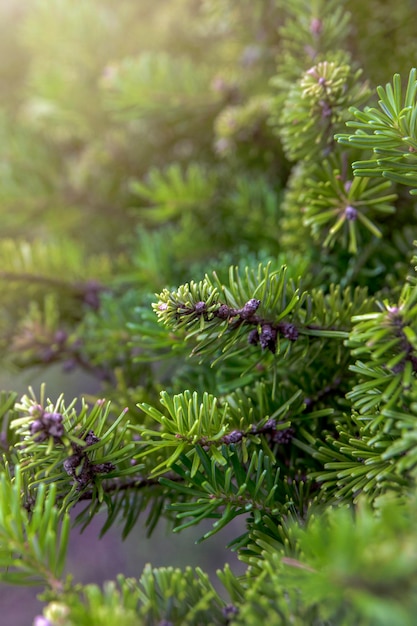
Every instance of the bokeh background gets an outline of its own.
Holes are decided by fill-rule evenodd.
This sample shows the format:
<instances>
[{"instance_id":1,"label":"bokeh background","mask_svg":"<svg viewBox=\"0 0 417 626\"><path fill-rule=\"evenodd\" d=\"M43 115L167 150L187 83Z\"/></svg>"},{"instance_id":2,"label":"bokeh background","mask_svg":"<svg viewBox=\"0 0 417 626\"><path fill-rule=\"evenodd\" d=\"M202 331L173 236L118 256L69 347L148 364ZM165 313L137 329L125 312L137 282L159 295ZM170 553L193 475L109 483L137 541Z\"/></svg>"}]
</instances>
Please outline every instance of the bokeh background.
<instances>
[{"instance_id":1,"label":"bokeh background","mask_svg":"<svg viewBox=\"0 0 417 626\"><path fill-rule=\"evenodd\" d=\"M8 281L0 319L0 388L25 394L30 385L37 394L43 381L52 399L63 392L68 400L74 397L103 395L103 377L95 365L107 348L102 336L92 339L98 344L95 356L82 351L75 327L79 321L77 310L65 304L65 289L75 277L88 278L90 255L107 255L93 263L95 271L106 281L111 256L126 271L125 249L141 234L141 227L164 228L164 216L154 219L138 213L138 197L131 192L131 181L141 179L151 168L172 160L182 162L207 152L209 160L216 159L212 135L201 132L201 109L207 128L211 128L217 114L233 95L233 81L221 76L215 81L218 50L225 48L232 66L240 48L215 26L222 6L214 7L212 38L194 20L199 3L161 0L0 0L0 280ZM145 564L178 566L199 565L210 573L216 585L215 571L227 561L243 572L243 568L225 548L238 532L230 528L202 544L194 543L208 528L207 524L175 535L163 520L149 539L141 522L124 542L116 525L101 539L97 538L104 519L96 518L81 536L77 527L72 532L67 569L78 582L102 582L120 573L139 577ZM158 238L140 247L131 267L132 280L151 293L176 280L171 259L165 259ZM0 586L1 621L18 626L29 625L42 605L35 599L39 590ZM182 271L211 249L222 224L212 223L191 248ZM134 371L126 384L140 388L127 399L131 405L144 398L141 371ZM195 73L188 59L207 60L206 68ZM169 56L180 56L180 73L173 74ZM94 293L80 304L95 309ZM29 278L27 284L12 279L19 271ZM31 257L27 244L36 246L37 253ZM111 336L109 341L123 342L123 336ZM57 300L48 291L48 280L52 291L58 290ZM184 248L179 228L177 246ZM60 270L49 270L51 259ZM175 103L178 92L186 101ZM114 322L123 328L123 317ZM192 114L197 102L199 115ZM29 311L29 299L36 308ZM212 19L207 5L208 24Z\"/></svg>"}]
</instances>

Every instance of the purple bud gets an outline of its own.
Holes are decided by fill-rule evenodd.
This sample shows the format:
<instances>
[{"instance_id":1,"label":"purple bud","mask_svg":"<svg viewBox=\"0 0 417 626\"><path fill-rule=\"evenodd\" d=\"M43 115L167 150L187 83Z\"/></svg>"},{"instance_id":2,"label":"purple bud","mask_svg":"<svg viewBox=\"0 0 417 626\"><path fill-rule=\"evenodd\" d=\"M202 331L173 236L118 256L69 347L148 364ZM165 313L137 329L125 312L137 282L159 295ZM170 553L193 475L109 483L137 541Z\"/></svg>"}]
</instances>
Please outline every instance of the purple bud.
<instances>
[{"instance_id":1,"label":"purple bud","mask_svg":"<svg viewBox=\"0 0 417 626\"><path fill-rule=\"evenodd\" d=\"M222 612L224 617L227 618L231 618L239 613L238 608L233 605L228 605L224 607L223 606Z\"/></svg>"},{"instance_id":2,"label":"purple bud","mask_svg":"<svg viewBox=\"0 0 417 626\"><path fill-rule=\"evenodd\" d=\"M291 427L288 428L283 430L278 430L274 432L272 438L275 443L284 444L288 444L291 442L294 435L294 429Z\"/></svg>"},{"instance_id":3,"label":"purple bud","mask_svg":"<svg viewBox=\"0 0 417 626\"><path fill-rule=\"evenodd\" d=\"M232 311L227 305L223 304L222 303L216 312L216 316L220 319L225 320L232 316Z\"/></svg>"},{"instance_id":4,"label":"purple bud","mask_svg":"<svg viewBox=\"0 0 417 626\"><path fill-rule=\"evenodd\" d=\"M200 314L200 315L206 312L206 303L202 301L201 302L197 302L194 306L194 310L196 314Z\"/></svg>"},{"instance_id":5,"label":"purple bud","mask_svg":"<svg viewBox=\"0 0 417 626\"><path fill-rule=\"evenodd\" d=\"M65 430L62 424L52 424L48 429L48 434L53 437L59 439L65 434Z\"/></svg>"},{"instance_id":6,"label":"purple bud","mask_svg":"<svg viewBox=\"0 0 417 626\"><path fill-rule=\"evenodd\" d=\"M263 324L259 338L262 349L268 349L275 354L276 348L276 338L277 334L276 330L269 324Z\"/></svg>"},{"instance_id":7,"label":"purple bud","mask_svg":"<svg viewBox=\"0 0 417 626\"><path fill-rule=\"evenodd\" d=\"M391 314L395 315L400 312L400 307L394 306L388 306L387 309L387 311Z\"/></svg>"},{"instance_id":8,"label":"purple bud","mask_svg":"<svg viewBox=\"0 0 417 626\"><path fill-rule=\"evenodd\" d=\"M41 419L36 419L38 420L35 420L30 424L29 429L31 435L36 435L34 434L39 433L34 439L34 441L39 443L44 441L46 440L48 436L46 432L45 431L45 427Z\"/></svg>"},{"instance_id":9,"label":"purple bud","mask_svg":"<svg viewBox=\"0 0 417 626\"><path fill-rule=\"evenodd\" d=\"M254 315L260 304L260 300L258 300L253 298L249 300L239 312L240 317L245 320L249 319Z\"/></svg>"},{"instance_id":10,"label":"purple bud","mask_svg":"<svg viewBox=\"0 0 417 626\"><path fill-rule=\"evenodd\" d=\"M30 423L30 433L33 434L43 430L44 429L44 425L42 421L39 419L37 419Z\"/></svg>"},{"instance_id":11,"label":"purple bud","mask_svg":"<svg viewBox=\"0 0 417 626\"><path fill-rule=\"evenodd\" d=\"M45 412L42 418L43 421L45 425L54 424L61 424L63 420L63 418L62 414L55 412Z\"/></svg>"},{"instance_id":12,"label":"purple bud","mask_svg":"<svg viewBox=\"0 0 417 626\"><path fill-rule=\"evenodd\" d=\"M263 427L263 430L268 430L277 428L276 427L276 420L273 418L269 418Z\"/></svg>"},{"instance_id":13,"label":"purple bud","mask_svg":"<svg viewBox=\"0 0 417 626\"><path fill-rule=\"evenodd\" d=\"M87 434L85 438L86 446L91 446L100 441L100 438L96 436L94 432L91 429Z\"/></svg>"},{"instance_id":14,"label":"purple bud","mask_svg":"<svg viewBox=\"0 0 417 626\"><path fill-rule=\"evenodd\" d=\"M222 438L223 442L228 445L235 443L237 443L241 441L243 437L243 433L240 431L235 430L230 433Z\"/></svg>"},{"instance_id":15,"label":"purple bud","mask_svg":"<svg viewBox=\"0 0 417 626\"><path fill-rule=\"evenodd\" d=\"M258 345L259 343L259 334L257 329L253 329L249 332L248 337L248 343L251 345Z\"/></svg>"},{"instance_id":16,"label":"purple bud","mask_svg":"<svg viewBox=\"0 0 417 626\"><path fill-rule=\"evenodd\" d=\"M299 333L299 332L296 326L290 323L285 323L281 325L280 325L279 329L281 333L283 336L291 341L295 341L298 339Z\"/></svg>"},{"instance_id":17,"label":"purple bud","mask_svg":"<svg viewBox=\"0 0 417 626\"><path fill-rule=\"evenodd\" d=\"M345 209L344 213L347 220L352 221L356 220L357 218L357 211L354 207L350 206L347 206Z\"/></svg>"},{"instance_id":18,"label":"purple bud","mask_svg":"<svg viewBox=\"0 0 417 626\"><path fill-rule=\"evenodd\" d=\"M73 454L66 459L64 460L63 465L65 471L68 475L73 476L75 475L76 471L80 464L82 459L80 455L78 454Z\"/></svg>"},{"instance_id":19,"label":"purple bud","mask_svg":"<svg viewBox=\"0 0 417 626\"><path fill-rule=\"evenodd\" d=\"M114 470L115 469L115 465L114 465L110 462L104 462L106 463L96 464L92 466L92 469L94 473L101 473L103 474L108 473Z\"/></svg>"},{"instance_id":20,"label":"purple bud","mask_svg":"<svg viewBox=\"0 0 417 626\"><path fill-rule=\"evenodd\" d=\"M39 432L34 441L40 442L45 441L50 436L54 437L56 443L60 443L61 437L66 433L63 424L63 418L62 414L55 412L44 412L40 417L32 422L29 427L30 433L33 435Z\"/></svg>"}]
</instances>

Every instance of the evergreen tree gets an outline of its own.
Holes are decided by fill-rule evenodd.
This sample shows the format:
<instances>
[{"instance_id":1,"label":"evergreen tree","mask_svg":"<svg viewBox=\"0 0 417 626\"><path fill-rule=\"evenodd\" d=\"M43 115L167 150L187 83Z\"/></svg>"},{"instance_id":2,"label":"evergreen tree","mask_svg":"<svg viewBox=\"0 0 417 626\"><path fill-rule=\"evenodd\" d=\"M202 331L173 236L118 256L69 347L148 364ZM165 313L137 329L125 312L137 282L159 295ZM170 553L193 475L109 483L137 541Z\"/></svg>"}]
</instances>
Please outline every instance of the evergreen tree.
<instances>
[{"instance_id":1,"label":"evergreen tree","mask_svg":"<svg viewBox=\"0 0 417 626\"><path fill-rule=\"evenodd\" d=\"M68 399L47 384L20 397L11 390L0 394L2 464L0 471L0 581L21 585L42 584L43 616L34 617L34 626L249 625L413 626L417 612L417 492L417 256L414 249L417 223L417 85L415 25L417 6L410 0L392 5L381 0L240 0L140 0L16 0L1 7L0 235L0 351L4 365L17 371L37 365L47 377L50 365L89 372L101 387L97 398ZM121 576L103 586L79 584L64 573L73 506L85 503L75 522L85 528L98 513L106 513L103 532L118 524L124 537L145 523L151 533L162 517L171 522L174 533L208 519L214 521L201 540L216 541L215 534L239 516L245 516L245 532L229 545L248 568L241 577L227 567L217 573L225 592L220 595L203 569L147 566L138 580Z\"/></svg>"}]
</instances>

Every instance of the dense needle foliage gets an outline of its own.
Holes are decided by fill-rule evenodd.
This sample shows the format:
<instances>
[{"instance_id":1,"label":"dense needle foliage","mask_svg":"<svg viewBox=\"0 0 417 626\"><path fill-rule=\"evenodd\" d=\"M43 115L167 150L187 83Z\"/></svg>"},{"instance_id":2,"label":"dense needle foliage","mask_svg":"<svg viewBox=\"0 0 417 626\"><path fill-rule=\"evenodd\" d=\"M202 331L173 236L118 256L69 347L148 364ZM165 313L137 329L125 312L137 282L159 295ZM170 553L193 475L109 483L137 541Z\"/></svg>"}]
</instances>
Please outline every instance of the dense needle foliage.
<instances>
[{"instance_id":1,"label":"dense needle foliage","mask_svg":"<svg viewBox=\"0 0 417 626\"><path fill-rule=\"evenodd\" d=\"M13 391L1 391L0 580L10 584L43 586L44 615L34 617L34 626L142 626L218 625L413 626L417 612L417 253L417 83L416 4L410 0L393 4L380 0L159 0L17 0L0 5L0 284L0 353L5 369L42 369L46 384L20 397ZM225 590L220 594L203 569L147 566L137 580L121 576L103 586L79 584L64 573L74 505L82 503L76 522L84 529L99 512L104 520L103 533L115 526L125 538L143 523L151 532L164 517L176 532L207 519L213 522L201 540L216 542L216 533L241 515L246 529L229 544L248 569L239 577L227 566L217 574ZM98 396L68 399L48 383L51 366L88 373L97 380Z\"/></svg>"}]
</instances>

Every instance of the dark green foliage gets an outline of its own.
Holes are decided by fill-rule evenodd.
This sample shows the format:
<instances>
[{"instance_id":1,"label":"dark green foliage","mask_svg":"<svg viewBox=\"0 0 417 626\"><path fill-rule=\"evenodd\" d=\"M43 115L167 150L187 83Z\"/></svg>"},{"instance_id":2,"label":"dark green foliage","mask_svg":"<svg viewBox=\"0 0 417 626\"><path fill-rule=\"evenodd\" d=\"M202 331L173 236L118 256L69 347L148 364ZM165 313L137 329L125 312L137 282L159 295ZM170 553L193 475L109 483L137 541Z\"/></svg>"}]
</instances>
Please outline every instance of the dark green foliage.
<instances>
[{"instance_id":1,"label":"dark green foliage","mask_svg":"<svg viewBox=\"0 0 417 626\"><path fill-rule=\"evenodd\" d=\"M15 371L37 366L48 378L50 365L80 370L97 380L97 394L68 401L49 383L19 399L14 391L0 393L2 467L0 471L0 580L7 583L43 585L44 615L35 619L35 626L250 625L413 626L417 609L416 530L417 424L417 329L416 226L417 72L408 65L415 49L413 2L298 0L119 1L17 0L2 10L0 46L0 212L3 224L0 237L0 352L4 363ZM238 578L227 565L218 575L224 589L219 593L202 569L147 566L138 580L121 576L101 587L78 584L64 574L71 509L79 504L75 522L84 530L95 516L104 512L102 533L119 524L123 538L144 522L150 535L162 517L170 521L174 533L211 519L200 540L217 541L217 532L243 515L246 529L229 544L248 569Z\"/></svg>"}]
</instances>

